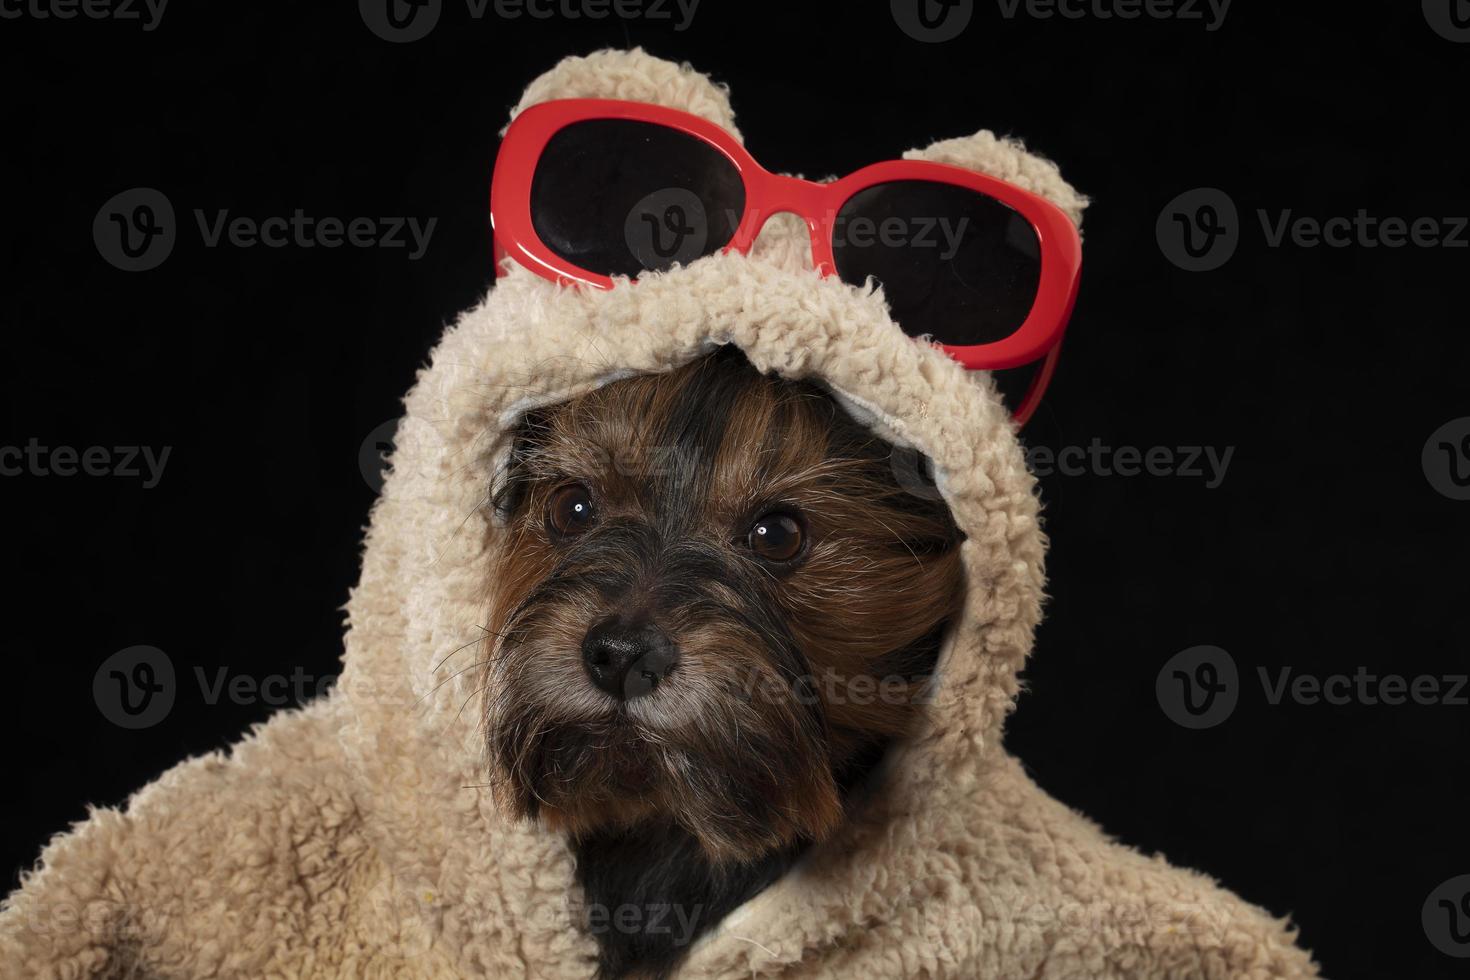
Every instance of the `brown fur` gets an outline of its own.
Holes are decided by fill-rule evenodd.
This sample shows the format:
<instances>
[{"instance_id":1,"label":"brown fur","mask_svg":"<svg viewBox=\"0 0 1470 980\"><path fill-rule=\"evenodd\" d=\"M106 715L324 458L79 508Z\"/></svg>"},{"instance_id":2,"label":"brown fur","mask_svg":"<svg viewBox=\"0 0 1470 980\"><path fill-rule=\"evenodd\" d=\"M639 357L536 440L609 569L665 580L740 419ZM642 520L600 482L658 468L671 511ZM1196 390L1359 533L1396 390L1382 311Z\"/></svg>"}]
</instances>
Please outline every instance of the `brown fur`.
<instances>
[{"instance_id":1,"label":"brown fur","mask_svg":"<svg viewBox=\"0 0 1470 980\"><path fill-rule=\"evenodd\" d=\"M568 402L533 412L520 424L496 501L505 520L490 602L490 627L496 644L488 666L487 730L497 787L513 811L553 821L576 836L651 819L670 819L693 836L716 865L827 836L842 819L841 778L861 753L909 731L918 716L942 625L955 613L962 589L956 530L943 504L904 492L893 475L889 446L859 427L817 386L760 375L737 353L721 351L667 374L620 380ZM678 647L680 660L665 682L649 697L621 703L593 688L584 672L579 645L591 625L614 613L649 616ZM806 553L788 567L767 565L752 555L743 538L754 519L776 509L799 515L805 525ZM571 482L587 487L597 508L594 527L570 542L549 535L545 515L551 493Z\"/></svg>"}]
</instances>

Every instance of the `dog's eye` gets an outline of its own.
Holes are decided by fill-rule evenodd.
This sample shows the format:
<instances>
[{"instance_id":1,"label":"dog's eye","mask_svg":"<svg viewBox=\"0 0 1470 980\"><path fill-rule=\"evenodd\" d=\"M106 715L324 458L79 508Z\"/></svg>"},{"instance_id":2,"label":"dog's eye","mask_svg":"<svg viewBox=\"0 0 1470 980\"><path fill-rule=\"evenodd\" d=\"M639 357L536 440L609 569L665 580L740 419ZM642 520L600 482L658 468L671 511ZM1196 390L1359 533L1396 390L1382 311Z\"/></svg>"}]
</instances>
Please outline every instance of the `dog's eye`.
<instances>
[{"instance_id":1,"label":"dog's eye","mask_svg":"<svg viewBox=\"0 0 1470 980\"><path fill-rule=\"evenodd\" d=\"M747 545L754 554L768 562L789 562L802 552L805 537L801 523L789 513L773 512L756 520L747 535Z\"/></svg>"},{"instance_id":2,"label":"dog's eye","mask_svg":"<svg viewBox=\"0 0 1470 980\"><path fill-rule=\"evenodd\" d=\"M556 536L567 537L579 534L590 526L594 517L594 509L589 491L579 483L558 488L551 496L548 508L547 519L549 527Z\"/></svg>"}]
</instances>

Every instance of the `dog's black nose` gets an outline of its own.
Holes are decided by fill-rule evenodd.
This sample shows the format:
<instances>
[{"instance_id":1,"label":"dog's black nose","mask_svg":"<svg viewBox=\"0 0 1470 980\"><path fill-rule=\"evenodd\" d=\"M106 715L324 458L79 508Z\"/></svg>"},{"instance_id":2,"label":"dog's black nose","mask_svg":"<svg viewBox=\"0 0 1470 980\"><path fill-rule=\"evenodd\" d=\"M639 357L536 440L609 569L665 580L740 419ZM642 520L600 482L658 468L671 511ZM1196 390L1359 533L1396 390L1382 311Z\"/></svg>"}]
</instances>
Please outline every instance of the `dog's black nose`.
<instances>
[{"instance_id":1,"label":"dog's black nose","mask_svg":"<svg viewBox=\"0 0 1470 980\"><path fill-rule=\"evenodd\" d=\"M593 626L587 633L582 645L584 665L594 684L600 689L622 700L631 700L649 694L666 677L677 661L677 650L664 633L651 623L629 624L612 618Z\"/></svg>"}]
</instances>

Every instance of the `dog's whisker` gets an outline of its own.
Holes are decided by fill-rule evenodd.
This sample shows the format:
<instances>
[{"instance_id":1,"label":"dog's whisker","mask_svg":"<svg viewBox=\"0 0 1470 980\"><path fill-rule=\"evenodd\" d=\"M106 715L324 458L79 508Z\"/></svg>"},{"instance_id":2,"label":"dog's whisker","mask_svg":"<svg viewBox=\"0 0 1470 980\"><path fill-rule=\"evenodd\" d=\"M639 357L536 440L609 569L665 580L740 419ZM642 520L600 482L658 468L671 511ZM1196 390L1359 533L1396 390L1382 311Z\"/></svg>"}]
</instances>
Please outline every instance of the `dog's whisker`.
<instances>
[{"instance_id":1,"label":"dog's whisker","mask_svg":"<svg viewBox=\"0 0 1470 980\"><path fill-rule=\"evenodd\" d=\"M484 631L486 635L479 637L460 646L454 649L448 654L435 664L430 673L437 673L444 665L451 658L460 652L479 643L483 642L487 639L498 638L498 634L493 634L482 626L477 625L476 628Z\"/></svg>"}]
</instances>

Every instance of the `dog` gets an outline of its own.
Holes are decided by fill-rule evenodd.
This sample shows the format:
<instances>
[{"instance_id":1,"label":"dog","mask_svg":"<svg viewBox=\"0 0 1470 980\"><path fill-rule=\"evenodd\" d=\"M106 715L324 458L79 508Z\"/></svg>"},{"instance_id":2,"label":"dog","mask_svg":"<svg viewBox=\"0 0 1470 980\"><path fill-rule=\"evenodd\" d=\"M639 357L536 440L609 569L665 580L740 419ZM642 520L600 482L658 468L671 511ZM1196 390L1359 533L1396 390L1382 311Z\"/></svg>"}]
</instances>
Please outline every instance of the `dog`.
<instances>
[{"instance_id":1,"label":"dog","mask_svg":"<svg viewBox=\"0 0 1470 980\"><path fill-rule=\"evenodd\" d=\"M725 346L669 373L623 378L563 403L530 411L514 428L494 496L501 535L486 626L496 645L486 664L486 742L497 800L519 817L541 820L567 832L585 901L580 927L596 935L601 977L668 976L692 941L783 874L806 849L829 838L858 805L887 748L918 723L943 636L963 597L959 531L938 495L909 493L895 471L892 447L857 423L818 385L761 374L734 348Z\"/></svg>"}]
</instances>

